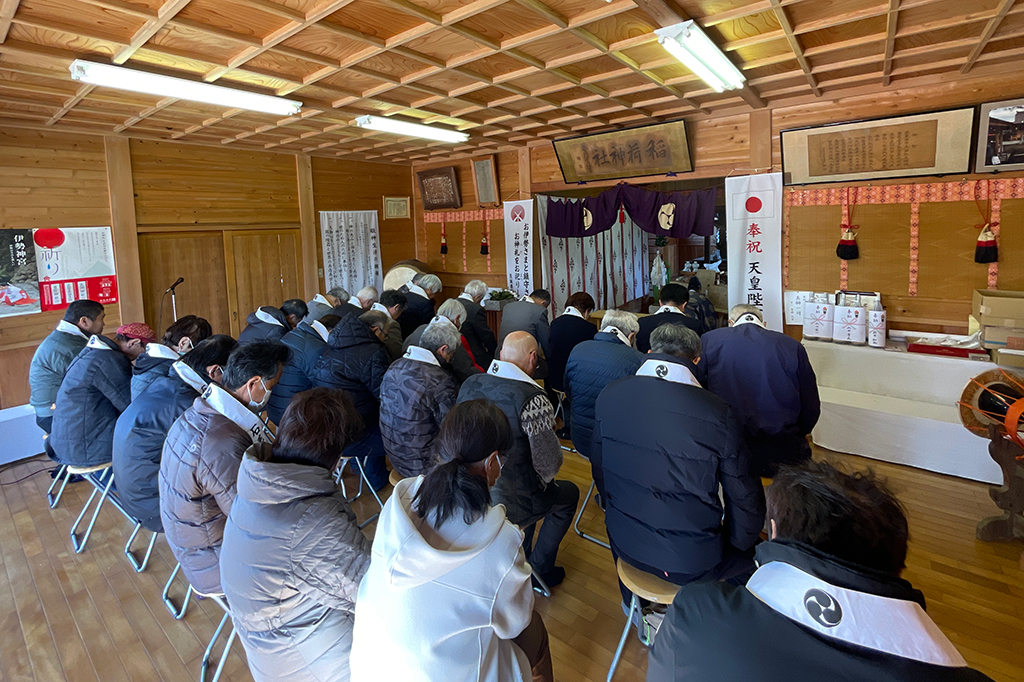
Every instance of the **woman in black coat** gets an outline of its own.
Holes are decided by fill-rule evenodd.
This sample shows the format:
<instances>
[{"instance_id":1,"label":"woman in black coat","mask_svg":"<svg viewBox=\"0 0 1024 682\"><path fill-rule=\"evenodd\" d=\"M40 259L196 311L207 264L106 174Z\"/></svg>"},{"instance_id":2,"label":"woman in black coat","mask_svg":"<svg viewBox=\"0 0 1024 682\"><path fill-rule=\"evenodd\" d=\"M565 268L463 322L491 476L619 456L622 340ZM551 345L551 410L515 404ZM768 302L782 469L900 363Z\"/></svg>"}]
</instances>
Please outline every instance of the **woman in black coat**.
<instances>
[{"instance_id":1,"label":"woman in black coat","mask_svg":"<svg viewBox=\"0 0 1024 682\"><path fill-rule=\"evenodd\" d=\"M567 299L567 308L550 324L550 339L551 353L548 359L548 375L545 383L553 405L557 407L557 398L552 389L565 392L564 375L570 353L579 344L593 339L599 329L588 319L596 306L593 298L585 292L576 292ZM565 425L559 436L565 438L569 438L568 420L564 416L568 414L568 403L563 405L563 419Z\"/></svg>"}]
</instances>

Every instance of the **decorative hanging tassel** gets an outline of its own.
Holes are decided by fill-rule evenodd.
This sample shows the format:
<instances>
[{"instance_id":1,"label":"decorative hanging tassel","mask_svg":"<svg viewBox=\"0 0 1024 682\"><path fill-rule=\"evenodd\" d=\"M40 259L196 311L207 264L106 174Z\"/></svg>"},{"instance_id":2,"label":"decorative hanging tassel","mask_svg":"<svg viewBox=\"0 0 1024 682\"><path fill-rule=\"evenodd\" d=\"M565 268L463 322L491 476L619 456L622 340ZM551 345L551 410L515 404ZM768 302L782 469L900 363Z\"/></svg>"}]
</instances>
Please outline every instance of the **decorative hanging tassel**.
<instances>
[{"instance_id":1,"label":"decorative hanging tassel","mask_svg":"<svg viewBox=\"0 0 1024 682\"><path fill-rule=\"evenodd\" d=\"M984 223L975 226L981 230L976 245L975 262L985 264L998 262L998 248L995 236L991 228L991 201L987 198L984 210L978 198L980 193L981 181L978 181L975 186L975 202ZM990 188L986 180L986 198Z\"/></svg>"},{"instance_id":2,"label":"decorative hanging tassel","mask_svg":"<svg viewBox=\"0 0 1024 682\"><path fill-rule=\"evenodd\" d=\"M850 226L843 226L844 228L841 239L836 249L836 253L839 258L845 260L853 260L859 258L859 250L856 239L856 236Z\"/></svg>"},{"instance_id":3,"label":"decorative hanging tassel","mask_svg":"<svg viewBox=\"0 0 1024 682\"><path fill-rule=\"evenodd\" d=\"M446 237L446 227L444 222L442 222L441 234L440 253L443 255L448 253L448 249Z\"/></svg>"},{"instance_id":4,"label":"decorative hanging tassel","mask_svg":"<svg viewBox=\"0 0 1024 682\"><path fill-rule=\"evenodd\" d=\"M977 241L975 256L975 262L984 264L998 262L998 248L995 236L990 227L990 223L985 223L982 228Z\"/></svg>"},{"instance_id":5,"label":"decorative hanging tassel","mask_svg":"<svg viewBox=\"0 0 1024 682\"><path fill-rule=\"evenodd\" d=\"M480 255L489 255L489 249L488 244L487 237L486 233L482 235L480 246Z\"/></svg>"}]
</instances>

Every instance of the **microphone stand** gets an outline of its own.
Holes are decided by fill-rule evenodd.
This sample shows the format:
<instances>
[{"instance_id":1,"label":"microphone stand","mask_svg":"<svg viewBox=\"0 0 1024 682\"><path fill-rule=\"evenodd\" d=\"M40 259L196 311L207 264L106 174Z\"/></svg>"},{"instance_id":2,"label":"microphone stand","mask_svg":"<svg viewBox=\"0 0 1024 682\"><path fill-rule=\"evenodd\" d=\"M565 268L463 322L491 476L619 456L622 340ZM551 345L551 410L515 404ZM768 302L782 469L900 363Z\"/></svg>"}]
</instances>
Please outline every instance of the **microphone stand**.
<instances>
[{"instance_id":1,"label":"microphone stand","mask_svg":"<svg viewBox=\"0 0 1024 682\"><path fill-rule=\"evenodd\" d=\"M177 286L183 282L185 278L179 277L162 295L160 303L158 321L158 329L163 329L162 322L163 305L167 294L170 293L172 301L172 314L175 322L178 318L176 311L176 294L175 290Z\"/></svg>"}]
</instances>

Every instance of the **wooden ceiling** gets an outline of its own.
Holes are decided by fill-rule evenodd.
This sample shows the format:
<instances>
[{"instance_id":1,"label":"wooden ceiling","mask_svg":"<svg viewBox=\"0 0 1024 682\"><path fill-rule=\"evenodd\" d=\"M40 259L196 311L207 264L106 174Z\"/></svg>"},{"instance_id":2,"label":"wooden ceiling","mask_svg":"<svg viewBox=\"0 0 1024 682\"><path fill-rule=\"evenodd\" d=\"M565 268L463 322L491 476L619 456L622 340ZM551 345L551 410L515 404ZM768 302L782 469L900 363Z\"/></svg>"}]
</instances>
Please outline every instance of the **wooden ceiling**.
<instances>
[{"instance_id":1,"label":"wooden ceiling","mask_svg":"<svg viewBox=\"0 0 1024 682\"><path fill-rule=\"evenodd\" d=\"M175 140L223 146L407 163L518 147L568 135L671 119L738 112L870 85L882 92L903 80L928 75L962 76L985 66L1009 71L1024 66L1024 0L490 0L0 0L0 124ZM146 96L79 84L70 79L67 66L75 57L104 61L302 100L302 114L286 118ZM689 18L696 19L746 74L749 86L737 92L715 93L659 46L652 30ZM456 128L471 134L465 145L436 143L355 128L354 117L369 113Z\"/></svg>"}]
</instances>

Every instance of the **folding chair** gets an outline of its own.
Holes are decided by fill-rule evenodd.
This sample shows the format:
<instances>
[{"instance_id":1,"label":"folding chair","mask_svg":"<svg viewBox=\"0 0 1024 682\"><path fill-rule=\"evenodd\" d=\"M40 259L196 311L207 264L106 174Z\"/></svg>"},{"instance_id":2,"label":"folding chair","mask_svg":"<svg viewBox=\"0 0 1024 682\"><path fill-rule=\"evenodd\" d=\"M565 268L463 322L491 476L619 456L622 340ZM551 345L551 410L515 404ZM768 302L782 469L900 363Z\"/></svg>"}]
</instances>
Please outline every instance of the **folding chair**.
<instances>
[{"instance_id":1,"label":"folding chair","mask_svg":"<svg viewBox=\"0 0 1024 682\"><path fill-rule=\"evenodd\" d=\"M634 615L640 608L639 599L642 598L655 603L666 605L672 603L680 586L668 582L634 567L618 558L616 565L619 580L631 593L631 603L625 626L622 633L607 676L607 682L611 682L620 659Z\"/></svg>"},{"instance_id":2,"label":"folding chair","mask_svg":"<svg viewBox=\"0 0 1024 682\"><path fill-rule=\"evenodd\" d=\"M554 418L555 417L556 422L560 414L564 425L568 423L568 418L566 414L563 402L566 397L566 392L551 388L551 390L554 392L558 399L558 404L556 407ZM569 447L560 443L562 449L568 452L577 453L578 451L573 447Z\"/></svg>"},{"instance_id":3,"label":"folding chair","mask_svg":"<svg viewBox=\"0 0 1024 682\"><path fill-rule=\"evenodd\" d=\"M196 597L208 598L222 608L224 614L215 631L207 647L201 660L199 682L206 682L207 674L211 664L211 660L214 648L227 622L231 617L230 609L223 594L215 594L211 595L195 592ZM232 623L231 629L212 678L209 682L218 682L221 675L233 642L236 636L236 631Z\"/></svg>"},{"instance_id":4,"label":"folding chair","mask_svg":"<svg viewBox=\"0 0 1024 682\"><path fill-rule=\"evenodd\" d=\"M162 599L165 605L175 620L180 620L184 617L194 590L189 582L181 607L179 607L174 604L169 595L172 584L182 567L178 562L170 575L164 587L162 594Z\"/></svg>"},{"instance_id":5,"label":"folding chair","mask_svg":"<svg viewBox=\"0 0 1024 682\"><path fill-rule=\"evenodd\" d=\"M588 504L593 496L596 483L592 481L589 488L583 503L574 519L573 528L578 536L605 548L610 550L610 545L606 542L581 530L579 526L580 521Z\"/></svg>"},{"instance_id":6,"label":"folding chair","mask_svg":"<svg viewBox=\"0 0 1024 682\"><path fill-rule=\"evenodd\" d=\"M365 472L364 466L364 462L357 457L351 458L342 458L335 472L335 481L341 485L343 493L350 504L363 495L364 484L370 491L377 503L381 511L383 507L383 503L371 484ZM343 477L343 473L350 460L354 460L360 475L358 493L349 499ZM379 511L358 525L361 529L379 517Z\"/></svg>"},{"instance_id":7,"label":"folding chair","mask_svg":"<svg viewBox=\"0 0 1024 682\"><path fill-rule=\"evenodd\" d=\"M82 467L66 466L65 485L70 475L76 474L81 475L93 485L93 490L84 507L71 528L70 535L75 553L80 553L84 550L95 524L101 509L110 492L113 482L113 476L112 463L108 463L91 467ZM76 531L79 525L92 505L97 493L101 493L91 519L84 534L80 539Z\"/></svg>"},{"instance_id":8,"label":"folding chair","mask_svg":"<svg viewBox=\"0 0 1024 682\"><path fill-rule=\"evenodd\" d=\"M142 528L142 523L139 521L135 521L135 525L130 535L124 548L124 553L129 562L137 574L145 571L154 548L159 532L154 531L149 542L146 553L140 563L130 548Z\"/></svg>"},{"instance_id":9,"label":"folding chair","mask_svg":"<svg viewBox=\"0 0 1024 682\"><path fill-rule=\"evenodd\" d=\"M47 499L51 509L56 508L70 476L67 473L67 465L59 465L47 492ZM63 483L60 488L58 494L54 496L53 491L63 479Z\"/></svg>"}]
</instances>

